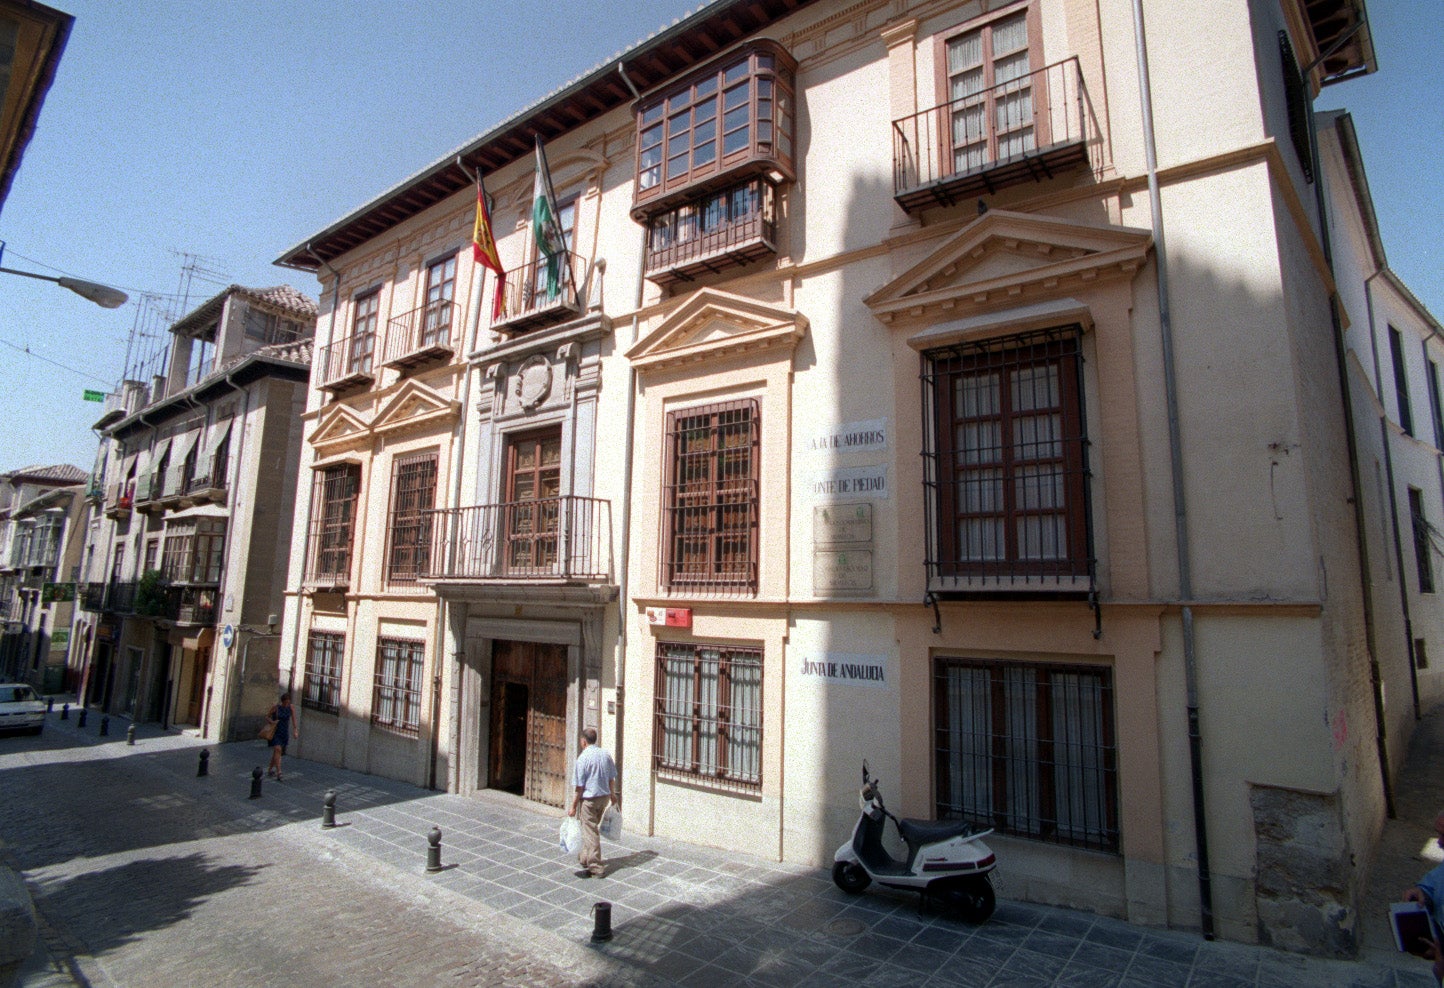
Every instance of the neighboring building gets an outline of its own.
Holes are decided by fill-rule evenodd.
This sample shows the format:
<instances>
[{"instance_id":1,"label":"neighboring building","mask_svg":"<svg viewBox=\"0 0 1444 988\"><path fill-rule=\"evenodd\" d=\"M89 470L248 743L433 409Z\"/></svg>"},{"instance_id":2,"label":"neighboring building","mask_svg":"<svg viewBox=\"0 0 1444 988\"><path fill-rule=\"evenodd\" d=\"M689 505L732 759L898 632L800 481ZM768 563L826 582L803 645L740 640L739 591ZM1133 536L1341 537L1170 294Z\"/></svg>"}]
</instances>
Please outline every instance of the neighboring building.
<instances>
[{"instance_id":1,"label":"neighboring building","mask_svg":"<svg viewBox=\"0 0 1444 988\"><path fill-rule=\"evenodd\" d=\"M1133 6L1059 1L717 0L542 100L285 253L278 263L315 272L321 281L326 344L312 376L280 675L303 695L304 755L461 792L500 787L555 806L579 725L596 726L621 763L627 824L637 830L821 864L851 829L859 763L867 757L904 815L990 825L1011 896L1309 951L1350 953L1361 874L1386 812L1388 785L1412 726L1408 671L1374 627L1378 525L1359 527L1337 326L1365 323L1322 228L1310 94L1375 66L1363 2L1143 3L1151 60L1141 71ZM544 139L568 253L554 293L540 274L531 226L535 136ZM472 260L473 168L484 173L508 294L493 318L496 284ZM1406 305L1410 333L1423 333L1427 315Z\"/></svg>"},{"instance_id":2,"label":"neighboring building","mask_svg":"<svg viewBox=\"0 0 1444 988\"><path fill-rule=\"evenodd\" d=\"M75 591L74 579L85 527L86 505L83 495L84 471L69 465L41 466L36 465L0 475L0 608L4 613L4 629L0 636L0 679L29 682L49 694L75 688L73 670L68 674L69 638Z\"/></svg>"},{"instance_id":3,"label":"neighboring building","mask_svg":"<svg viewBox=\"0 0 1444 988\"><path fill-rule=\"evenodd\" d=\"M1318 117L1320 159L1328 201L1329 227L1341 308L1349 321L1343 337L1356 440L1361 524L1366 532L1370 650L1380 668L1376 677L1398 693L1383 709L1391 770L1401 768L1415 719L1444 699L1444 612L1438 595L1444 583L1444 399L1441 395L1440 365L1444 363L1444 329L1388 265L1351 116L1336 110Z\"/></svg>"},{"instance_id":4,"label":"neighboring building","mask_svg":"<svg viewBox=\"0 0 1444 988\"><path fill-rule=\"evenodd\" d=\"M81 613L74 632L88 659L82 686L84 702L138 719L197 728L204 734L229 740L253 731L275 700L277 643L300 442L299 423L310 365L316 305L289 286L253 289L232 285L172 325L167 374L148 383L126 382L96 426L103 440L90 498L105 515L90 530L82 574ZM230 627L234 640L225 643L220 630Z\"/></svg>"},{"instance_id":5,"label":"neighboring building","mask_svg":"<svg viewBox=\"0 0 1444 988\"><path fill-rule=\"evenodd\" d=\"M0 0L0 208L7 197L27 145L34 131L43 101L51 86L74 20L72 16L31 0Z\"/></svg>"}]
</instances>

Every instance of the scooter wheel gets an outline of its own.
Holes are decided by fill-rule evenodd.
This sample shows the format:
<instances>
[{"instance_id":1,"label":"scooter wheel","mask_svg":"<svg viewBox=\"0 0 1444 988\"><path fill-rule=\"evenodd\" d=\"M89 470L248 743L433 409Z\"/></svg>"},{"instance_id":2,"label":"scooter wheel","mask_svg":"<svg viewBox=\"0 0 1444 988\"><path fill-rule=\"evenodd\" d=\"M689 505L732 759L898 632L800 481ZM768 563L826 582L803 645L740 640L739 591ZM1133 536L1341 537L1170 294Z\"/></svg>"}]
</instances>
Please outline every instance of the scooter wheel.
<instances>
[{"instance_id":1,"label":"scooter wheel","mask_svg":"<svg viewBox=\"0 0 1444 988\"><path fill-rule=\"evenodd\" d=\"M993 914L996 904L995 892L986 877L978 877L948 881L940 891L947 906L958 914L961 919L970 924L982 924Z\"/></svg>"},{"instance_id":2,"label":"scooter wheel","mask_svg":"<svg viewBox=\"0 0 1444 988\"><path fill-rule=\"evenodd\" d=\"M840 889L847 893L855 895L863 892L871 882L871 878L861 866L853 862L845 861L835 862L832 875L834 881Z\"/></svg>"}]
</instances>

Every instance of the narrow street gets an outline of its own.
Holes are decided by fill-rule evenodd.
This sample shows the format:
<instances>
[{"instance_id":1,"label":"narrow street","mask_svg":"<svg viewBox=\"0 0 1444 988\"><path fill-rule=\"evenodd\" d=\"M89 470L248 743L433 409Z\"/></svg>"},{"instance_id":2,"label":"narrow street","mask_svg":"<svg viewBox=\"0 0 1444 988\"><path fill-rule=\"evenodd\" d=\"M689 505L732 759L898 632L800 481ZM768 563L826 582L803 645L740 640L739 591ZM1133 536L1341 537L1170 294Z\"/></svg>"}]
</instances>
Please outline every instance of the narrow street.
<instances>
[{"instance_id":1,"label":"narrow street","mask_svg":"<svg viewBox=\"0 0 1444 988\"><path fill-rule=\"evenodd\" d=\"M264 748L248 743L218 745L140 725L136 747L126 746L123 720L101 739L94 716L84 730L56 715L41 736L0 738L0 861L24 874L42 918L43 946L21 976L24 987L196 985L668 985L1069 986L1083 988L1327 986L1331 988L1425 988L1432 983L1424 963L1370 948L1359 962L1326 961L1168 931L1148 930L1086 913L1011 902L1004 896L993 919L978 928L919 911L917 898L874 890L854 898L837 891L825 872L627 834L606 848L609 875L600 881L583 881L556 847L556 817L507 797L467 799L293 759L281 784L265 781L261 799L248 799L251 767L264 763ZM593 946L591 905L611 901L614 941ZM426 833L434 824L443 830L443 872L425 874ZM337 828L320 828L322 794L338 792ZM195 777L200 750L211 752L209 776Z\"/></svg>"},{"instance_id":2,"label":"narrow street","mask_svg":"<svg viewBox=\"0 0 1444 988\"><path fill-rule=\"evenodd\" d=\"M597 972L559 967L528 927L423 881L373 864L323 838L314 826L296 826L271 798L247 803L248 776L194 778L196 758L192 739L147 737L135 748L126 747L123 735L91 744L55 722L40 737L0 738L0 835L5 863L24 872L42 918L42 937L57 965L31 964L23 985L306 985L563 984L594 979ZM191 779L175 769L184 762Z\"/></svg>"}]
</instances>

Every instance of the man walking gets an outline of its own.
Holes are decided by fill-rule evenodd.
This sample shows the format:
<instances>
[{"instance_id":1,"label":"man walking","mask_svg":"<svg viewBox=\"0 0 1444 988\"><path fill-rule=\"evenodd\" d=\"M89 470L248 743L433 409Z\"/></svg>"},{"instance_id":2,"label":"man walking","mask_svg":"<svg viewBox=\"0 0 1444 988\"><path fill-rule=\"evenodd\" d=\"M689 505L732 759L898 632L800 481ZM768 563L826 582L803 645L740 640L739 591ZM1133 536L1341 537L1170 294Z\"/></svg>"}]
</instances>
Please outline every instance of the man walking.
<instances>
[{"instance_id":1,"label":"man walking","mask_svg":"<svg viewBox=\"0 0 1444 988\"><path fill-rule=\"evenodd\" d=\"M582 844L579 856L582 877L603 876L604 870L601 854L599 825L609 803L614 803L620 811L620 797L617 791L617 768L611 755L597 744L598 734L594 728L588 727L581 731L579 753L574 766L573 779L576 793L567 815L576 816L581 809Z\"/></svg>"}]
</instances>

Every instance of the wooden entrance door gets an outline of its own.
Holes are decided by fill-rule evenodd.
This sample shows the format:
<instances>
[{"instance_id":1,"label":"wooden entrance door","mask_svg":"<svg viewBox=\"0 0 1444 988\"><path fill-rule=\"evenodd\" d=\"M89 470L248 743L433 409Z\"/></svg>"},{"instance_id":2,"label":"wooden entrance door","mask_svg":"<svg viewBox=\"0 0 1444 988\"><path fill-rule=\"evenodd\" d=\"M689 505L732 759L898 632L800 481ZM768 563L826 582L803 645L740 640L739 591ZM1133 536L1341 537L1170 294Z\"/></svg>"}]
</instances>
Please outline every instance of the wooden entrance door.
<instances>
[{"instance_id":1,"label":"wooden entrance door","mask_svg":"<svg viewBox=\"0 0 1444 988\"><path fill-rule=\"evenodd\" d=\"M185 723L199 724L204 694L204 689L210 667L211 645L202 645L195 653L191 675L189 696L187 706Z\"/></svg>"},{"instance_id":2,"label":"wooden entrance door","mask_svg":"<svg viewBox=\"0 0 1444 988\"><path fill-rule=\"evenodd\" d=\"M566 800L566 720L567 650L565 645L497 640L493 643L491 724L491 786L523 794L527 798L560 808Z\"/></svg>"}]
</instances>

